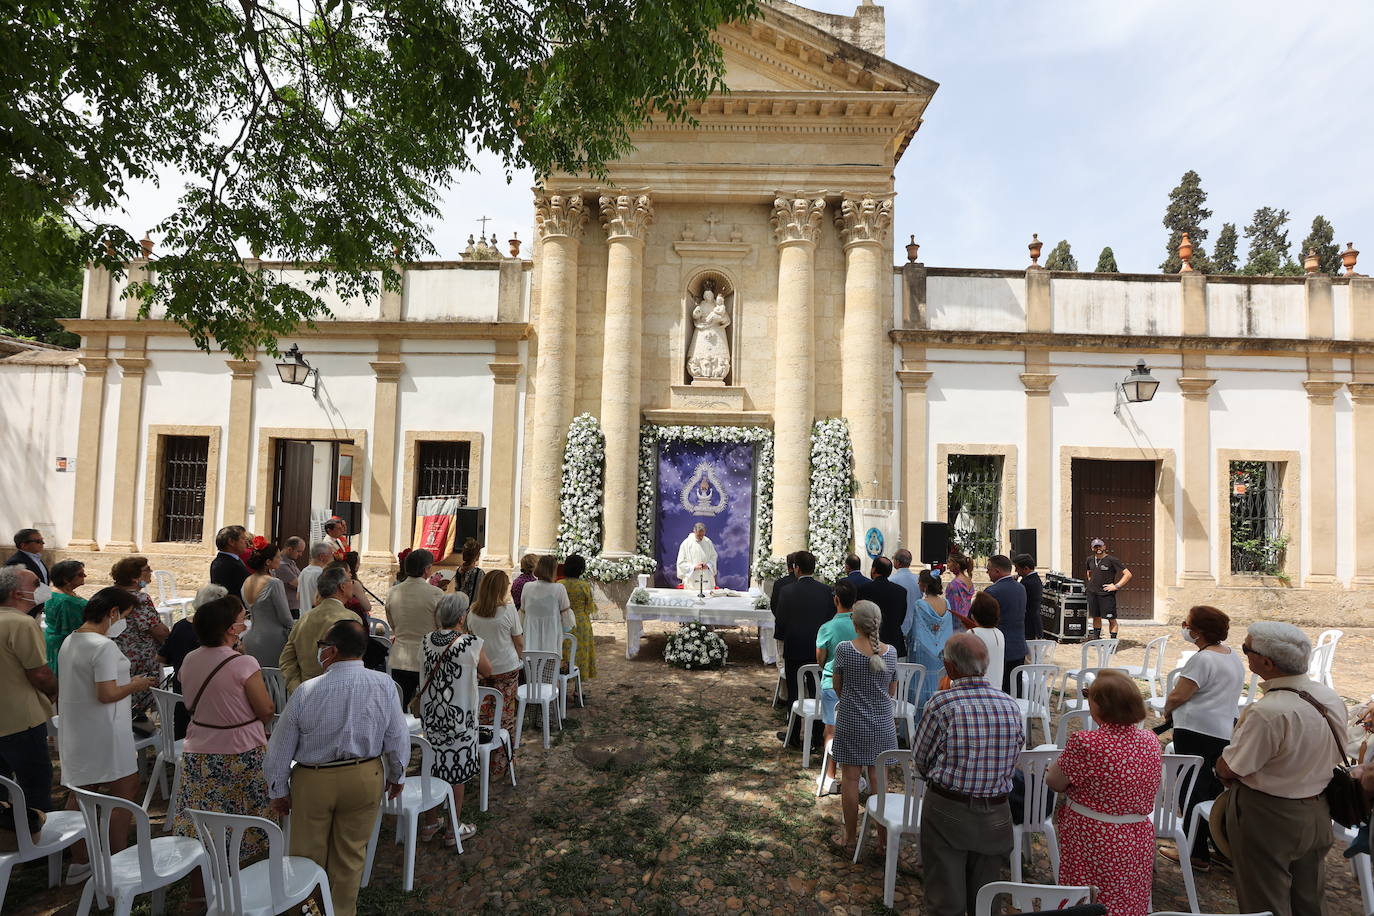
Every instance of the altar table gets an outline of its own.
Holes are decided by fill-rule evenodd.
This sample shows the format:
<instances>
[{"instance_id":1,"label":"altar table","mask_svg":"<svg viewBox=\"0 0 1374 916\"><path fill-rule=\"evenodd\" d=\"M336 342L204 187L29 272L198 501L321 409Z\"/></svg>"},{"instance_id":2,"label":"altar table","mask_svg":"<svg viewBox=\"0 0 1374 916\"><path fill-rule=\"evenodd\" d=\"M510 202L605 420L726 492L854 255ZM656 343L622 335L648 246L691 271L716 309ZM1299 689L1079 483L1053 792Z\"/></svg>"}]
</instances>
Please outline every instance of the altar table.
<instances>
[{"instance_id":1,"label":"altar table","mask_svg":"<svg viewBox=\"0 0 1374 916\"><path fill-rule=\"evenodd\" d=\"M637 657L642 636L642 624L646 619L674 622L699 622L707 625L757 627L763 663L776 664L775 640L773 636L774 620L771 610L753 608L753 596L724 596L699 599L685 589L650 589L652 604L629 603L625 608L626 629L626 659Z\"/></svg>"}]
</instances>

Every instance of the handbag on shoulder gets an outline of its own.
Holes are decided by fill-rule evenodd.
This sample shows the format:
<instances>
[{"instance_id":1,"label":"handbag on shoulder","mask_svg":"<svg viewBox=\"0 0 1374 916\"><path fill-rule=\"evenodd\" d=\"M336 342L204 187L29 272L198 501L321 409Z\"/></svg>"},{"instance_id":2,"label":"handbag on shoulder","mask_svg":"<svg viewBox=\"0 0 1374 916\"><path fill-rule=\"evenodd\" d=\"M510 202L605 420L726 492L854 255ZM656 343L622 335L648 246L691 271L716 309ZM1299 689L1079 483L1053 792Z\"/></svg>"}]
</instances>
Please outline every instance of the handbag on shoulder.
<instances>
[{"instance_id":1,"label":"handbag on shoulder","mask_svg":"<svg viewBox=\"0 0 1374 916\"><path fill-rule=\"evenodd\" d=\"M1296 693L1313 706L1322 716L1330 728L1336 743L1341 764L1333 768L1332 776L1323 792L1329 806L1331 819L1344 827L1358 827L1369 822L1370 814L1370 805L1358 780L1349 772L1357 763L1346 755L1344 739L1324 706L1308 692L1286 687L1274 689Z\"/></svg>"}]
</instances>

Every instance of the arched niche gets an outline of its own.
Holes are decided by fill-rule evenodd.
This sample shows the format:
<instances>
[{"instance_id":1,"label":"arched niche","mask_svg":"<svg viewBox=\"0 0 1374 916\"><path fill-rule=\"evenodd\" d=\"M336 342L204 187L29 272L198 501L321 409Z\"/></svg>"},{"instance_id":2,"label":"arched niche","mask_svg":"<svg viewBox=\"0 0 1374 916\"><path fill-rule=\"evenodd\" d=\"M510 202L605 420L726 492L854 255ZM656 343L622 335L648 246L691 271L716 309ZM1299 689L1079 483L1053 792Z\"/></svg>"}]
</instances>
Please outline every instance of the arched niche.
<instances>
[{"instance_id":1,"label":"arched niche","mask_svg":"<svg viewBox=\"0 0 1374 916\"><path fill-rule=\"evenodd\" d=\"M682 295L682 310L684 334L680 351L683 355L679 369L681 383L698 387L735 386L739 377L740 359L739 345L740 306L735 279L727 272L714 266L696 269L688 278ZM724 311L730 321L721 333L728 345L729 367L722 378L716 379L695 377L689 366L693 356L693 343L697 330L694 312L707 296L709 289L716 299L724 301Z\"/></svg>"}]
</instances>

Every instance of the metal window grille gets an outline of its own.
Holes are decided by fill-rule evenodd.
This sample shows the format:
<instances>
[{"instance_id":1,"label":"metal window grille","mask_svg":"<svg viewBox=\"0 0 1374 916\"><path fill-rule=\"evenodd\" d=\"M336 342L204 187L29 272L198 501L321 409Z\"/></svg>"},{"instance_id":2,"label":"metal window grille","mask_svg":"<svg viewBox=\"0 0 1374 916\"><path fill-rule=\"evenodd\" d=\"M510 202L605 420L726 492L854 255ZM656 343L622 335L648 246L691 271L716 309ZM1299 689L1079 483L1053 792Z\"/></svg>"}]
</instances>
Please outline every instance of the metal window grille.
<instances>
[{"instance_id":1,"label":"metal window grille","mask_svg":"<svg viewBox=\"0 0 1374 916\"><path fill-rule=\"evenodd\" d=\"M203 532L208 463L209 438L202 436L168 436L163 439L162 462L162 509L159 530L159 541L199 543L203 537Z\"/></svg>"},{"instance_id":2,"label":"metal window grille","mask_svg":"<svg viewBox=\"0 0 1374 916\"><path fill-rule=\"evenodd\" d=\"M1282 503L1282 462L1232 461L1229 468L1231 539L1231 569L1234 574L1276 575L1283 572L1287 537L1283 532Z\"/></svg>"},{"instance_id":3,"label":"metal window grille","mask_svg":"<svg viewBox=\"0 0 1374 916\"><path fill-rule=\"evenodd\" d=\"M460 506L468 506L468 486L471 442L439 442L419 442L417 452L416 482L415 499L443 496L458 496Z\"/></svg>"},{"instance_id":4,"label":"metal window grille","mask_svg":"<svg viewBox=\"0 0 1374 916\"><path fill-rule=\"evenodd\" d=\"M950 455L948 459L948 500L947 521L950 525L954 542L970 557L989 557L998 553L998 540L1000 528L1003 458L997 455Z\"/></svg>"}]
</instances>

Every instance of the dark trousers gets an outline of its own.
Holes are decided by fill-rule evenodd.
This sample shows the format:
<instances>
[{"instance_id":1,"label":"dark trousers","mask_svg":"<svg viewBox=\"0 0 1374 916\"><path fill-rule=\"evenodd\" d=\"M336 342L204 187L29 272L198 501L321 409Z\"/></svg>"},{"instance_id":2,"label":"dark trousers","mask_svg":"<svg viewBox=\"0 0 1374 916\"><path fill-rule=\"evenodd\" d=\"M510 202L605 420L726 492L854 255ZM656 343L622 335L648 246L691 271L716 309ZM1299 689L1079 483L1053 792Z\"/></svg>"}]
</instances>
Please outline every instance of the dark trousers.
<instances>
[{"instance_id":1,"label":"dark trousers","mask_svg":"<svg viewBox=\"0 0 1374 916\"><path fill-rule=\"evenodd\" d=\"M1011 694L1011 681L1012 673L1016 667L1020 667L1026 664L1026 657L1004 658L1001 689L1004 693Z\"/></svg>"},{"instance_id":2,"label":"dark trousers","mask_svg":"<svg viewBox=\"0 0 1374 916\"><path fill-rule=\"evenodd\" d=\"M420 672L393 668L391 672L392 679L402 688L402 707L407 710L420 685Z\"/></svg>"},{"instance_id":3,"label":"dark trousers","mask_svg":"<svg viewBox=\"0 0 1374 916\"><path fill-rule=\"evenodd\" d=\"M48 747L46 722L23 731L0 737L0 773L14 780L24 791L27 807L49 811L53 809L51 796L52 776L52 766Z\"/></svg>"},{"instance_id":4,"label":"dark trousers","mask_svg":"<svg viewBox=\"0 0 1374 916\"><path fill-rule=\"evenodd\" d=\"M1223 751L1229 744L1229 739L1216 737L1185 729L1175 728L1173 734L1175 753L1183 755L1196 755L1201 757L1203 762L1197 777L1193 782L1186 806L1184 822L1185 827L1190 826L1193 809L1202 802L1213 800L1219 796L1223 788L1215 774L1214 768ZM1190 837L1194 855L1200 859L1208 858L1210 834L1208 822L1204 819L1199 822L1197 835Z\"/></svg>"}]
</instances>

